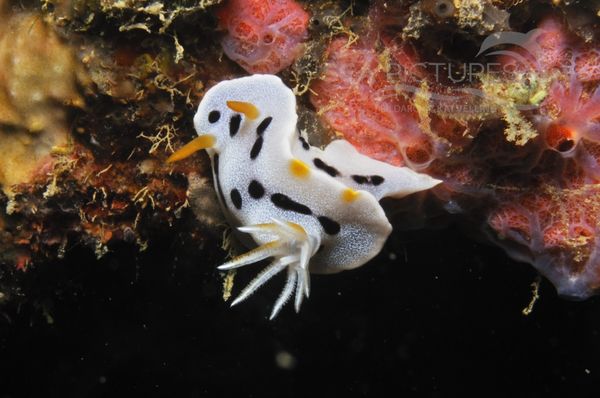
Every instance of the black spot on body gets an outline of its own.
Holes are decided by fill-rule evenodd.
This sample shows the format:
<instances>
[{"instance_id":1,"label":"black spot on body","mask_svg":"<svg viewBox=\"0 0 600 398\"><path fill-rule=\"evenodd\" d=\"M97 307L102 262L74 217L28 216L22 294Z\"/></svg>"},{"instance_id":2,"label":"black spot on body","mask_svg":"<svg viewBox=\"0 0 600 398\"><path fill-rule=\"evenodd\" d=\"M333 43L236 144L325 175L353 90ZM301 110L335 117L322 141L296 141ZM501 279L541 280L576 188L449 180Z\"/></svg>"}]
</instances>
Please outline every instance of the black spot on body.
<instances>
[{"instance_id":1,"label":"black spot on body","mask_svg":"<svg viewBox=\"0 0 600 398\"><path fill-rule=\"evenodd\" d=\"M319 158L315 158L313 161L314 165L318 168L324 171L331 176L334 177L338 176L340 174L338 170L331 166L327 164Z\"/></svg>"},{"instance_id":2,"label":"black spot on body","mask_svg":"<svg viewBox=\"0 0 600 398\"><path fill-rule=\"evenodd\" d=\"M253 161L260 153L264 140L262 136L272 121L272 117L267 117L258 125L256 131L258 136L252 148L251 147L250 157Z\"/></svg>"},{"instance_id":3,"label":"black spot on body","mask_svg":"<svg viewBox=\"0 0 600 398\"><path fill-rule=\"evenodd\" d=\"M230 194L231 200L234 205L238 210L241 209L242 205L242 200L240 192L236 189L234 189L236 188L232 189Z\"/></svg>"},{"instance_id":4,"label":"black spot on body","mask_svg":"<svg viewBox=\"0 0 600 398\"><path fill-rule=\"evenodd\" d=\"M377 186L381 184L385 181L384 177L378 175L374 175L372 176L371 177L371 181L373 185Z\"/></svg>"},{"instance_id":5,"label":"black spot on body","mask_svg":"<svg viewBox=\"0 0 600 398\"><path fill-rule=\"evenodd\" d=\"M308 143L304 138L305 137L300 136L299 139L304 150L308 150L310 149L310 145Z\"/></svg>"},{"instance_id":6,"label":"black spot on body","mask_svg":"<svg viewBox=\"0 0 600 398\"><path fill-rule=\"evenodd\" d=\"M231 137L235 136L238 132L240 127L241 121L241 115L237 114L234 114L230 119L229 128L229 132Z\"/></svg>"},{"instance_id":7,"label":"black spot on body","mask_svg":"<svg viewBox=\"0 0 600 398\"><path fill-rule=\"evenodd\" d=\"M381 184L385 181L384 177L377 175L368 176L356 175L352 175L351 177L356 183L361 184L370 184L376 186L380 185Z\"/></svg>"},{"instance_id":8,"label":"black spot on body","mask_svg":"<svg viewBox=\"0 0 600 398\"><path fill-rule=\"evenodd\" d=\"M208 121L211 123L216 123L220 118L220 112L216 110L214 110L210 112L208 116Z\"/></svg>"},{"instance_id":9,"label":"black spot on body","mask_svg":"<svg viewBox=\"0 0 600 398\"><path fill-rule=\"evenodd\" d=\"M249 183L248 191L251 197L255 199L259 199L263 197L265 193L265 190L261 183L255 180L252 180L250 184Z\"/></svg>"},{"instance_id":10,"label":"black spot on body","mask_svg":"<svg viewBox=\"0 0 600 398\"><path fill-rule=\"evenodd\" d=\"M257 134L261 137L270 124L272 120L272 117L267 117L259 124L256 130Z\"/></svg>"},{"instance_id":11,"label":"black spot on body","mask_svg":"<svg viewBox=\"0 0 600 398\"><path fill-rule=\"evenodd\" d=\"M252 148L250 153L250 157L252 160L256 158L259 155L262 148L263 143L263 139L262 136L259 136L256 140Z\"/></svg>"},{"instance_id":12,"label":"black spot on body","mask_svg":"<svg viewBox=\"0 0 600 398\"><path fill-rule=\"evenodd\" d=\"M271 196L271 200L274 205L284 210L288 210L307 215L311 215L312 213L311 209L304 205L293 200L284 194L277 193L272 195Z\"/></svg>"},{"instance_id":13,"label":"black spot on body","mask_svg":"<svg viewBox=\"0 0 600 398\"><path fill-rule=\"evenodd\" d=\"M356 183L361 184L367 184L368 182L368 177L359 175L352 175L351 177Z\"/></svg>"},{"instance_id":14,"label":"black spot on body","mask_svg":"<svg viewBox=\"0 0 600 398\"><path fill-rule=\"evenodd\" d=\"M330 235L334 235L339 233L341 228L340 224L337 222L325 216L320 216L319 215L318 220L326 233Z\"/></svg>"}]
</instances>

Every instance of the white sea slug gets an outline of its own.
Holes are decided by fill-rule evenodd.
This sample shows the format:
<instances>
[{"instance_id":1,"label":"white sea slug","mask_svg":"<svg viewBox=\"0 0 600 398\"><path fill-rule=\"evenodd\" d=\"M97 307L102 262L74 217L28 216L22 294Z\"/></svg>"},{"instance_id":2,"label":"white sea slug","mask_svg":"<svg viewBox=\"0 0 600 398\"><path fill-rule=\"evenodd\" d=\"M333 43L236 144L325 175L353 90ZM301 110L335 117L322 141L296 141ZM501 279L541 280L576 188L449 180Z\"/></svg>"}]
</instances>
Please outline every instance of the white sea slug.
<instances>
[{"instance_id":1,"label":"white sea slug","mask_svg":"<svg viewBox=\"0 0 600 398\"><path fill-rule=\"evenodd\" d=\"M298 132L295 95L278 77L271 75L253 75L219 83L206 92L194 117L194 126L199 136L172 155L168 161L177 161L203 148L211 158L215 188L228 222L240 232L239 240L251 250L220 266L220 270L228 270L271 258L271 263L241 292L231 305L241 302L272 277L282 271L287 272L287 281L272 310L271 319L275 317L290 298L295 295L295 310L299 311L303 298L310 295L310 273L334 273L358 267L366 263L380 251L392 229L378 200L384 197L401 197L436 186L440 181L403 167L395 167L360 154L345 140L335 140L323 150L309 145L306 137Z\"/></svg>"}]
</instances>

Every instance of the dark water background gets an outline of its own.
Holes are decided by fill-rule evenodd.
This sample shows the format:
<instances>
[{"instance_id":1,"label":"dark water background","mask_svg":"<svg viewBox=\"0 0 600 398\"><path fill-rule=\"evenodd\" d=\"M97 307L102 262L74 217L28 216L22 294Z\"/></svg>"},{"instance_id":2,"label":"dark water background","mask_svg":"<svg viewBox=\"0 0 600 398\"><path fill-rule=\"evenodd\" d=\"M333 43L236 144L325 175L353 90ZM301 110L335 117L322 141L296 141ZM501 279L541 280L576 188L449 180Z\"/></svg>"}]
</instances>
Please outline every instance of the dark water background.
<instances>
[{"instance_id":1,"label":"dark water background","mask_svg":"<svg viewBox=\"0 0 600 398\"><path fill-rule=\"evenodd\" d=\"M368 396L447 396L470 392L482 396L504 396L508 393L531 396L598 396L600 371L600 299L574 303L560 299L547 281L542 282L541 297L530 317L520 314L531 298L530 285L536 275L532 267L510 261L498 248L475 244L453 229L415 233L394 233L377 260L355 271L313 278L312 295L298 316L287 307L275 322L266 319L283 281L274 281L241 306L231 310L221 299L221 279L214 266L224 253L196 259L172 235L140 255L133 247L121 246L98 263L88 250L73 249L65 261L37 271L48 290L45 304L54 322L49 325L39 304L4 308L11 321L2 320L0 347L0 397L55 396L67 397L165 396L180 397L213 396L257 397ZM255 273L248 270L239 277L237 288Z\"/></svg>"}]
</instances>

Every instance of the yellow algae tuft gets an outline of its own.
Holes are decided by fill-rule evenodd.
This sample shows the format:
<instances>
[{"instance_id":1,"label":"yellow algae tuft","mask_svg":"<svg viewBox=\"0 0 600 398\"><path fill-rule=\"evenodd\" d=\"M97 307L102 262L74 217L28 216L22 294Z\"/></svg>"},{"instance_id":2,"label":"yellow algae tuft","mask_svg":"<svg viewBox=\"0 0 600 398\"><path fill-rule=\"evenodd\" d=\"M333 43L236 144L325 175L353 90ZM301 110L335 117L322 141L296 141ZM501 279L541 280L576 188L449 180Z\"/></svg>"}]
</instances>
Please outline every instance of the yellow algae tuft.
<instances>
[{"instance_id":1,"label":"yellow algae tuft","mask_svg":"<svg viewBox=\"0 0 600 398\"><path fill-rule=\"evenodd\" d=\"M419 88L416 92L414 98L414 105L419 117L419 125L424 133L431 136L433 134L431 130L431 119L429 115L430 109L430 104L431 94L426 80L423 80Z\"/></svg>"},{"instance_id":2,"label":"yellow algae tuft","mask_svg":"<svg viewBox=\"0 0 600 398\"><path fill-rule=\"evenodd\" d=\"M231 296L234 285L235 276L236 274L236 270L229 270L223 279L222 295L223 301L228 301Z\"/></svg>"},{"instance_id":3,"label":"yellow algae tuft","mask_svg":"<svg viewBox=\"0 0 600 398\"><path fill-rule=\"evenodd\" d=\"M504 133L506 140L520 146L524 145L532 139L538 136L538 133L531 123L520 110L538 106L544 99L547 95L549 85L553 81L552 77L541 78L532 72L516 74L512 80L502 80L489 75L484 75L481 77L482 89L485 94L485 98L488 103L502 115L502 119L506 122L506 127Z\"/></svg>"}]
</instances>

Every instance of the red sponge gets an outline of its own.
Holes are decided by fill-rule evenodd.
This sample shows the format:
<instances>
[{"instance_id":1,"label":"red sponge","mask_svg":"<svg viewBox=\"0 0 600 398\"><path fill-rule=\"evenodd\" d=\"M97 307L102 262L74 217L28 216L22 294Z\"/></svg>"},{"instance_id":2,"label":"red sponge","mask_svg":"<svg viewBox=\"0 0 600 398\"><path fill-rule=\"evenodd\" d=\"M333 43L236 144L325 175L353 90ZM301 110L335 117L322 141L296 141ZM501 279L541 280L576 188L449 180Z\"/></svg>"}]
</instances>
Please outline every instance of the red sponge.
<instances>
[{"instance_id":1,"label":"red sponge","mask_svg":"<svg viewBox=\"0 0 600 398\"><path fill-rule=\"evenodd\" d=\"M218 12L218 16L221 26L227 29L228 33L222 40L222 46L226 55L250 73L276 73L291 65L296 58L302 53L303 47L302 43L307 37L307 31L309 15L298 3L292 0L229 0Z\"/></svg>"}]
</instances>

